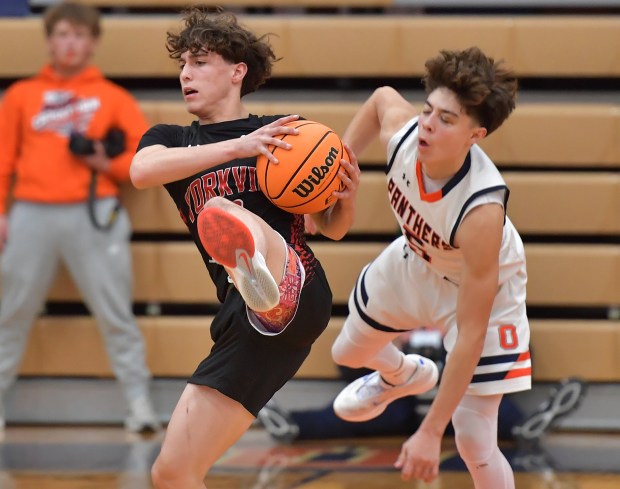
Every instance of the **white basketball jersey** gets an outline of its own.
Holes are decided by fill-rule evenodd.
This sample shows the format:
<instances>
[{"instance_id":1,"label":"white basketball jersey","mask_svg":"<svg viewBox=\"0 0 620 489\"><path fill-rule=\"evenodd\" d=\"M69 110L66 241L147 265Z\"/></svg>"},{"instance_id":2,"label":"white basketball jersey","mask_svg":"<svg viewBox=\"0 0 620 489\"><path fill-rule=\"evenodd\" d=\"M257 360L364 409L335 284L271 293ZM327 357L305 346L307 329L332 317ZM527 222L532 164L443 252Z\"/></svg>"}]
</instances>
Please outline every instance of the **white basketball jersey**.
<instances>
[{"instance_id":1,"label":"white basketball jersey","mask_svg":"<svg viewBox=\"0 0 620 489\"><path fill-rule=\"evenodd\" d=\"M466 213L483 202L476 202L479 198L494 192L504 192L503 203L505 213L509 191L497 168L479 146L473 144L462 167L441 189L429 193L425 192L421 164L418 160L418 118L416 117L395 134L388 143L388 164L387 168L388 198L409 247L426 261L433 271L455 284L459 284L463 263L462 251L454 246L454 237ZM524 265L524 251L522 242L510 220L506 216L500 253L500 285Z\"/></svg>"}]
</instances>

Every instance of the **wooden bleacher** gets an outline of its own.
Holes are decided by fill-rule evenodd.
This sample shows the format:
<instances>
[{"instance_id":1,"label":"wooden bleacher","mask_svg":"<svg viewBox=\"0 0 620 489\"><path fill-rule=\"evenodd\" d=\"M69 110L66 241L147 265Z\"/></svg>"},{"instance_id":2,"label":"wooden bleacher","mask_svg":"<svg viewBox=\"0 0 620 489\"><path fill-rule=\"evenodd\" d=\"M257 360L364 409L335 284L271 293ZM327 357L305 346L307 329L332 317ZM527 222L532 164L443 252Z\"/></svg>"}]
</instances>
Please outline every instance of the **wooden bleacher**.
<instances>
[{"instance_id":1,"label":"wooden bleacher","mask_svg":"<svg viewBox=\"0 0 620 489\"><path fill-rule=\"evenodd\" d=\"M576 376L595 382L618 382L620 369L620 358L616 352L620 341L620 330L615 322L600 320L531 320L532 342L538 353L535 360L534 381L552 381L568 376ZM20 374L26 376L42 376L111 377L111 368L94 320L89 317L45 317L37 321L33 330ZM147 350L147 360L155 377L188 377L212 346L209 331L210 317L182 316L170 316L152 317L144 316L137 319L144 333ZM338 377L338 372L329 355L330 349L343 322L343 317L334 317L321 337L316 342L310 355L297 374L297 378L334 379Z\"/></svg>"},{"instance_id":2,"label":"wooden bleacher","mask_svg":"<svg viewBox=\"0 0 620 489\"><path fill-rule=\"evenodd\" d=\"M609 235L620 233L620 175L611 171L586 173L574 171L525 173L512 170L502 173L511 191L508 214L521 233L532 234L557 234L576 235L580 234ZM135 233L184 232L186 229L164 187L147 189L139 192L127 185L122 198L129 210ZM385 234L397 232L398 228L388 205L385 180L380 172L365 171L362 164L362 179L357 206L360 218L355 222L350 232L355 234L366 234L370 233ZM552 219L548 213L532 213L532 209L549 209L555 213Z\"/></svg>"},{"instance_id":3,"label":"wooden bleacher","mask_svg":"<svg viewBox=\"0 0 620 489\"><path fill-rule=\"evenodd\" d=\"M526 246L526 255L529 267L528 305L542 305L604 306L620 303L620 250L614 245L569 244L563 245L531 244ZM167 243L134 243L132 247L134 260L135 280L134 301L145 303L177 303L196 304L201 303L216 304L215 291L193 243L171 242ZM345 304L359 272L365 264L374 259L385 246L385 242L361 243L348 242L344 243L318 242L311 246L323 264L332 288L335 304ZM61 272L50 294L50 299L56 301L79 301L80 296L65 272Z\"/></svg>"},{"instance_id":4,"label":"wooden bleacher","mask_svg":"<svg viewBox=\"0 0 620 489\"><path fill-rule=\"evenodd\" d=\"M620 305L620 248L616 242L620 232L620 110L612 103L540 103L521 104L505 125L482 145L503 171L512 193L507 213L524 236L547 239L525 241L529 275L528 304L539 308L610 308ZM258 33L275 33L272 42L282 61L276 65L275 78L355 78L420 77L424 60L441 48L466 47L475 43L495 57L507 59L521 77L557 78L620 77L620 18L609 16L541 16L283 15L244 15L241 20ZM575 374L592 381L620 381L620 330L617 320L532 319L532 343L536 352L535 380L545 381ZM342 243L316 242L313 247L324 264L338 305L344 304L361 267L379 253L397 229L386 199L384 176L377 169L385 155L376 143L359 157L364 171L360 190L358 219L351 231L352 239ZM145 304L215 304L214 288L191 242L160 239L134 241L135 302ZM37 320L20 374L31 376L112 376L93 318L50 315ZM106 16L102 42L97 61L109 77L169 79L178 75L163 46L165 31L176 27L176 15L119 14ZM210 316L171 315L138 317L146 338L149 364L157 377L186 377L212 346L209 331ZM0 44L9 45L20 38L21 55L16 57L0 51L0 78L9 79L34 74L45 60L40 18L0 20ZM185 230L166 192L161 188L139 191L127 186L123 196L137 235L176 236ZM312 102L295 100L247 103L252 113L299 113L342 132L360 104L319 100ZM335 316L297 376L303 378L335 378L338 374L328 351L344 319ZM180 101L144 100L141 104L151 123L185 123L191 120ZM65 270L61 271L49 295L51 303L79 302L80 297ZM151 2L144 0L83 0L99 6L174 4L174 0ZM376 6L392 4L386 0L343 0L338 5ZM333 6L333 0L303 0L299 6ZM290 1L270 0L271 5L291 5ZM252 6L252 0L240 0L239 5ZM579 356L564 353L580 350ZM361 234L366 240L354 241Z\"/></svg>"},{"instance_id":5,"label":"wooden bleacher","mask_svg":"<svg viewBox=\"0 0 620 489\"><path fill-rule=\"evenodd\" d=\"M404 15L297 15L271 14L241 16L242 22L259 34L274 34L270 39L278 56L283 58L274 67L274 77L414 77L422 75L425 60L442 49L463 48L476 45L494 57L508 60L519 76L538 77L617 77L620 73L620 45L617 41L617 34L620 30L620 16L426 16ZM103 36L95 60L108 76L127 78L164 78L178 76L177 66L170 60L164 47L165 33L178 27L178 15L118 14L106 16L103 23ZM28 76L36 72L46 60L42 26L38 15L27 18L0 18L0 45L10 45L19 39L20 57L13 56L9 50L0 51L0 77L9 78Z\"/></svg>"},{"instance_id":6,"label":"wooden bleacher","mask_svg":"<svg viewBox=\"0 0 620 489\"><path fill-rule=\"evenodd\" d=\"M554 172L532 172L511 170L504 173L512 193L508 213L521 232L530 235L620 235L620 176L613 171L593 172L574 171ZM620 249L612 244L558 244L526 244L529 274L528 301L529 306L580 306L603 307L620 302ZM193 243L185 242L137 242L133 244L135 279L135 301L143 303L216 303L215 292ZM96 328L91 318L50 318L39 320L21 374L28 375L110 375L109 365L100 345ZM209 347L208 317L141 317L140 322L147 340L150 363L156 376L182 376ZM339 243L321 242L312 245L325 267L333 289L335 303L344 304L360 269L381 251L386 243ZM123 196L137 233L181 233L184 228L170 199L162 187L138 191L128 185ZM359 219L351 230L352 234L394 235L397 229L386 199L384 176L380 172L368 171L363 174L359 197ZM579 334L586 321L533 321L533 343L540 342L537 351L554 341L558 351L569 351L580 341ZM336 375L335 365L324 360L343 319L336 317L297 376L322 378ZM528 148L527 156L542 165L553 166L558 154L547 146L526 146L515 142L524 135L507 124L491 137L501 139L507 148ZM57 279L50 294L50 301L79 301L81 297L64 269ZM549 368L537 366L537 380L551 380L563 374L582 372L580 364L565 362L559 364L549 362ZM80 359L63 357L61 344L68 336L100 352ZM529 119L521 125L542 128L552 116L540 106L523 108ZM615 326L604 321L590 323L589 334L615 337ZM588 375L592 380L612 380L620 371L606 367ZM545 133L548 140L562 140L564 125L551 123ZM603 153L591 156L588 164L596 166L618 165ZM154 101L149 105L152 123L159 121L151 114L170 115L170 104L162 103L166 110L158 111ZM312 113L319 120L330 120L331 105L324 113ZM182 361L173 361L178 350L185 352ZM588 107L574 106L573 110L588 114ZM610 113L590 107L597 114L607 117ZM360 155L367 165L376 157ZM604 364L615 368L616 363L609 360ZM511 161L523 160L518 153ZM547 106L547 111L553 113L554 106Z\"/></svg>"},{"instance_id":7,"label":"wooden bleacher","mask_svg":"<svg viewBox=\"0 0 620 489\"><path fill-rule=\"evenodd\" d=\"M481 143L482 148L491 155L498 166L522 167L539 166L550 169L572 167L584 169L590 167L620 169L620 107L614 104L592 103L565 103L531 103L518 105L514 112L501 128ZM257 114L272 114L299 113L308 119L320 121L341 134L361 104L353 102L316 101L312 102L289 100L278 102L250 102L246 104L250 111ZM193 119L185 111L182 101L142 101L141 106L149 119L155 123L185 124ZM359 157L362 164L383 162L384 156L379 144L375 143ZM583 144L594 140L596 144Z\"/></svg>"}]
</instances>

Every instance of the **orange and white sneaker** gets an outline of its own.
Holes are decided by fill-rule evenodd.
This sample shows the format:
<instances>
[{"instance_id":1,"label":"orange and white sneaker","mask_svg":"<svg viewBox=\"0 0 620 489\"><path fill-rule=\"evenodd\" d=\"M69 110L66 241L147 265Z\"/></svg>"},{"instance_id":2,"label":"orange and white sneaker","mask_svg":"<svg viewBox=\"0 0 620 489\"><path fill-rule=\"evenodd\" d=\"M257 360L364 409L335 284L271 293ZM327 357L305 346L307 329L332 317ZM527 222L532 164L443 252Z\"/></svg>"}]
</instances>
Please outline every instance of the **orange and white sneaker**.
<instances>
[{"instance_id":1,"label":"orange and white sneaker","mask_svg":"<svg viewBox=\"0 0 620 489\"><path fill-rule=\"evenodd\" d=\"M354 422L366 421L375 418L384 411L388 404L397 399L402 397L424 393L432 389L438 382L439 374L437 365L430 359L414 354L406 355L406 361L417 363L417 368L407 381L399 385L390 385L382 379L378 371L373 372L352 382L341 391L333 402L334 411L341 419Z\"/></svg>"},{"instance_id":2,"label":"orange and white sneaker","mask_svg":"<svg viewBox=\"0 0 620 489\"><path fill-rule=\"evenodd\" d=\"M198 235L208 254L218 263L226 267L233 282L250 309L259 312L264 312L272 309L280 303L280 294L278 285L271 274L261 253L256 250L253 237L248 227L238 218L218 208L213 207L203 210L198 216Z\"/></svg>"}]
</instances>

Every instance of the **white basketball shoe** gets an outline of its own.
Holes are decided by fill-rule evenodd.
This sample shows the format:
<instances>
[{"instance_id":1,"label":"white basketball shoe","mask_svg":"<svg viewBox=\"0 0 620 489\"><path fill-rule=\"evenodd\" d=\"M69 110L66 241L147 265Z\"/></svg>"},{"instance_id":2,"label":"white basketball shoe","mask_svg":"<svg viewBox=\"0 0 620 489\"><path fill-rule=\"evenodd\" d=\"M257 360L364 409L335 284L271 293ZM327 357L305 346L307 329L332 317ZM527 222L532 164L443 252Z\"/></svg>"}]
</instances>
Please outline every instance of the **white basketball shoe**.
<instances>
[{"instance_id":1,"label":"white basketball shoe","mask_svg":"<svg viewBox=\"0 0 620 489\"><path fill-rule=\"evenodd\" d=\"M366 421L375 418L384 411L388 404L396 399L411 395L421 394L430 390L437 384L439 376L438 367L431 359L414 354L406 355L406 361L414 362L418 365L415 371L407 381L399 385L390 385L382 379L378 370L354 381L342 390L333 403L334 412L341 418L347 421L358 422Z\"/></svg>"}]
</instances>

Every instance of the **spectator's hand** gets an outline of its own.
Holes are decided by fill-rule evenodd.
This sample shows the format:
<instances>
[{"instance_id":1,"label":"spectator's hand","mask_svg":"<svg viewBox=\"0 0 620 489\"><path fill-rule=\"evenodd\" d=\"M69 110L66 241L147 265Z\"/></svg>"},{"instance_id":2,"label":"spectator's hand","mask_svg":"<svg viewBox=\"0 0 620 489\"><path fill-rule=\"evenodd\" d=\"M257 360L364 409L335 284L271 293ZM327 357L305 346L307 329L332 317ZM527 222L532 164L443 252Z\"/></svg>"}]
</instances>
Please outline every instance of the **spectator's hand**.
<instances>
[{"instance_id":1,"label":"spectator's hand","mask_svg":"<svg viewBox=\"0 0 620 489\"><path fill-rule=\"evenodd\" d=\"M2 252L3 251L8 238L8 219L6 215L0 215L0 252Z\"/></svg>"},{"instance_id":2,"label":"spectator's hand","mask_svg":"<svg viewBox=\"0 0 620 489\"><path fill-rule=\"evenodd\" d=\"M432 434L423 430L419 430L403 444L398 458L394 466L401 470L401 478L406 481L412 478L422 480L428 484L438 477L441 442L441 437Z\"/></svg>"},{"instance_id":3,"label":"spectator's hand","mask_svg":"<svg viewBox=\"0 0 620 489\"><path fill-rule=\"evenodd\" d=\"M336 191L332 194L338 199L337 204L343 207L349 207L353 208L355 205L355 200L359 185L361 172L358 163L357 157L351 148L345 144L345 147L349 156L350 160L345 159L341 159L341 167L339 171L339 177L345 187L342 191Z\"/></svg>"},{"instance_id":4,"label":"spectator's hand","mask_svg":"<svg viewBox=\"0 0 620 489\"><path fill-rule=\"evenodd\" d=\"M101 141L94 141L93 144L95 152L93 155L83 156L82 157L83 162L88 166L94 170L100 172L106 172L110 166L111 162L110 158L106 155L105 148Z\"/></svg>"},{"instance_id":5,"label":"spectator's hand","mask_svg":"<svg viewBox=\"0 0 620 489\"><path fill-rule=\"evenodd\" d=\"M261 154L266 156L270 162L277 164L278 160L271 152L269 148L271 146L279 147L285 149L291 149L291 144L282 140L276 136L288 134L295 135L299 132L295 128L284 126L284 124L297 120L300 116L296 115L290 115L281 118L250 133L236 140L236 157L239 158L257 156Z\"/></svg>"}]
</instances>

